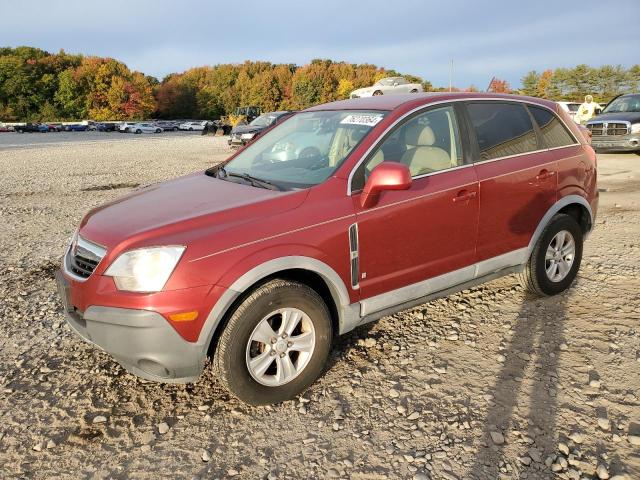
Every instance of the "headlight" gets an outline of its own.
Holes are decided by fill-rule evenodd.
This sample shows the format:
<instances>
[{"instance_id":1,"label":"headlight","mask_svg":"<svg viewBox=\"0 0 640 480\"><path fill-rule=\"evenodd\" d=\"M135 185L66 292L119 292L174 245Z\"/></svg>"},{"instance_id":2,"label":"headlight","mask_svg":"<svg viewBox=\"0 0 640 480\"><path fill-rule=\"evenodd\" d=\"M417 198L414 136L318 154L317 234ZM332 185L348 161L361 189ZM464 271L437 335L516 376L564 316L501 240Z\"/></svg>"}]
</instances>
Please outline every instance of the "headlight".
<instances>
[{"instance_id":1,"label":"headlight","mask_svg":"<svg viewBox=\"0 0 640 480\"><path fill-rule=\"evenodd\" d=\"M104 275L113 277L117 288L121 290L136 292L157 292L163 288L185 250L184 246L172 246L168 247L156 247L133 250L123 253L109 266Z\"/></svg>"},{"instance_id":2,"label":"headlight","mask_svg":"<svg viewBox=\"0 0 640 480\"><path fill-rule=\"evenodd\" d=\"M640 133L640 123L636 123L631 126L631 133L637 134L635 133Z\"/></svg>"},{"instance_id":3,"label":"headlight","mask_svg":"<svg viewBox=\"0 0 640 480\"><path fill-rule=\"evenodd\" d=\"M255 133L245 133L241 135L242 140L243 139L252 139L255 135Z\"/></svg>"}]
</instances>

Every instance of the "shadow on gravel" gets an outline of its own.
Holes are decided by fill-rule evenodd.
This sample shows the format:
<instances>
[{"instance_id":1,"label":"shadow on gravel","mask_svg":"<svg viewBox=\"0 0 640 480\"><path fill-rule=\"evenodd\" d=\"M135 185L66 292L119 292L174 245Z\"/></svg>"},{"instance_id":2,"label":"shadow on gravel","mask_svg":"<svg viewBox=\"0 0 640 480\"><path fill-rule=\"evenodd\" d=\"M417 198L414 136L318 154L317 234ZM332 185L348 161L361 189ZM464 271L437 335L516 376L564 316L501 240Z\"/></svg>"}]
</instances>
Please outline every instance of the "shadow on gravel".
<instances>
[{"instance_id":1,"label":"shadow on gravel","mask_svg":"<svg viewBox=\"0 0 640 480\"><path fill-rule=\"evenodd\" d=\"M101 191L105 191L118 189L135 188L141 185L138 183L115 183L114 184L100 185L83 188L80 190L86 192Z\"/></svg>"},{"instance_id":2,"label":"shadow on gravel","mask_svg":"<svg viewBox=\"0 0 640 480\"><path fill-rule=\"evenodd\" d=\"M515 456L533 458L532 466L545 468L543 462L548 455L554 453L558 441L556 428L557 404L557 388L560 348L571 290L563 294L549 298L525 297L519 312L511 340L504 353L506 359L492 389L486 393L493 395L493 402L485 419L482 438L469 478L478 479L497 479L501 476L500 464L515 464L520 460L504 454L505 445L516 440L510 432L513 428L536 442L522 441ZM526 369L534 379L534 387L529 391L523 391L522 380L526 375ZM525 425L515 424L514 410L520 410L519 415L528 419ZM500 436L492 437L492 431L505 435L502 443ZM529 401L525 398L518 401L520 394L530 396Z\"/></svg>"}]
</instances>

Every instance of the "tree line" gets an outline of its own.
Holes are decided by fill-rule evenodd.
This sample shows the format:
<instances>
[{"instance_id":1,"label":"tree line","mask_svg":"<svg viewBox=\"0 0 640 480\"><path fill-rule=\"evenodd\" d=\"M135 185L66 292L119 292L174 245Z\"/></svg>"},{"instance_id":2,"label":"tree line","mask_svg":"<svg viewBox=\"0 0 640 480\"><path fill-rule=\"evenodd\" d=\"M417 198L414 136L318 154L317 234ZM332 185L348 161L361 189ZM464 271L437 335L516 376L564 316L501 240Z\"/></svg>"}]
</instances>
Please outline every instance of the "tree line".
<instances>
[{"instance_id":1,"label":"tree line","mask_svg":"<svg viewBox=\"0 0 640 480\"><path fill-rule=\"evenodd\" d=\"M285 109L301 109L315 104L347 98L353 89L367 86L384 77L401 75L397 72L369 64L352 64L327 60L314 60L306 66L247 61L241 64L225 64L192 68L182 73L168 75L160 82L153 77L131 70L123 63L111 58L67 54L63 50L54 54L32 47L0 48L0 121L43 121L89 119L98 120L130 120L154 117L161 118L190 118L213 119L234 111L237 106L258 105L264 112ZM423 83L428 90L430 84L413 75L403 75L410 81Z\"/></svg>"},{"instance_id":2,"label":"tree line","mask_svg":"<svg viewBox=\"0 0 640 480\"><path fill-rule=\"evenodd\" d=\"M182 73L170 74L161 81L128 68L123 62L110 58L69 54L62 50L54 54L32 47L0 48L0 121L45 121L86 119L101 120L131 120L147 118L189 118L214 119L232 112L239 106L256 105L264 111L305 108L315 104L347 98L352 90L371 85L381 78L402 75L395 71L369 64L353 64L317 58L304 66L257 61L192 68ZM593 94L597 101L607 101L617 94L638 90L640 83L640 64L627 69L620 66L593 67L579 65L574 68L561 68L541 72L531 71L522 78L522 89L514 90L503 80L493 78L489 91L519 93L557 100L580 100L587 94ZM409 81L421 83L426 91L444 91L418 76L403 74ZM464 91L478 91L473 85Z\"/></svg>"},{"instance_id":3,"label":"tree line","mask_svg":"<svg viewBox=\"0 0 640 480\"><path fill-rule=\"evenodd\" d=\"M621 66L604 65L597 68L582 64L572 68L558 68L554 70L549 69L542 72L530 71L522 79L522 86L519 92L526 95L555 100L562 100L582 102L587 94L591 94L598 103L606 103L619 94L640 92L640 65L636 64L627 69Z\"/></svg>"}]
</instances>

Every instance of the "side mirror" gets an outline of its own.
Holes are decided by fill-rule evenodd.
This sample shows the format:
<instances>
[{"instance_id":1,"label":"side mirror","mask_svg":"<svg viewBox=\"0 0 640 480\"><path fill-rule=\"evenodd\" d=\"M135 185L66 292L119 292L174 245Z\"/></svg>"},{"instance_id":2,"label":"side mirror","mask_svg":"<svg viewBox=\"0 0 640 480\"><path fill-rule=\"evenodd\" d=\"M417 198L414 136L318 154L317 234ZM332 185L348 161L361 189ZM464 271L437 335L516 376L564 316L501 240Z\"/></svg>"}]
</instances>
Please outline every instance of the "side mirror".
<instances>
[{"instance_id":1,"label":"side mirror","mask_svg":"<svg viewBox=\"0 0 640 480\"><path fill-rule=\"evenodd\" d=\"M385 161L376 166L371 173L365 185L361 199L361 206L364 208L369 208L375 205L378 201L381 192L388 190L406 190L410 188L411 184L411 174L409 168L403 163Z\"/></svg>"}]
</instances>

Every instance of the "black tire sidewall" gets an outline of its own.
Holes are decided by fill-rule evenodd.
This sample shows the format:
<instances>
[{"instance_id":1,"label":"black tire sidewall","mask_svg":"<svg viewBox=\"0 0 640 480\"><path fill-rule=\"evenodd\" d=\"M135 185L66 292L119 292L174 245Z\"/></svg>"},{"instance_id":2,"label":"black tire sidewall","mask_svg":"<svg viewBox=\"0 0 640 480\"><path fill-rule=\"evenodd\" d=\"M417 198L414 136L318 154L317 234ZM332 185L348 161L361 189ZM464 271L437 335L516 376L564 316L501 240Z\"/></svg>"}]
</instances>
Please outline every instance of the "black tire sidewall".
<instances>
[{"instance_id":1,"label":"black tire sidewall","mask_svg":"<svg viewBox=\"0 0 640 480\"><path fill-rule=\"evenodd\" d=\"M571 285L575 278L580 267L583 249L583 233L578 223L571 217L567 215L561 215L554 218L543 233L534 252L536 259L534 272L539 287L542 292L548 295L555 295L565 290ZM558 282L554 282L549 279L546 273L545 267L546 263L545 258L547 248L556 234L562 230L566 230L572 234L575 244L575 257L571 269L565 278Z\"/></svg>"},{"instance_id":2,"label":"black tire sidewall","mask_svg":"<svg viewBox=\"0 0 640 480\"><path fill-rule=\"evenodd\" d=\"M305 288L283 287L258 297L242 312L240 321L234 323L228 337L230 343L222 360L225 364L225 370L231 374L227 380L230 390L240 399L253 405L260 405L276 403L290 399L299 394L314 382L324 369L331 346L332 334L331 322L327 308L321 298ZM246 348L251 334L258 323L268 314L278 309L287 307L299 309L308 315L315 329L316 342L311 359L302 372L293 381L278 387L271 387L260 384L251 376L246 365Z\"/></svg>"}]
</instances>

